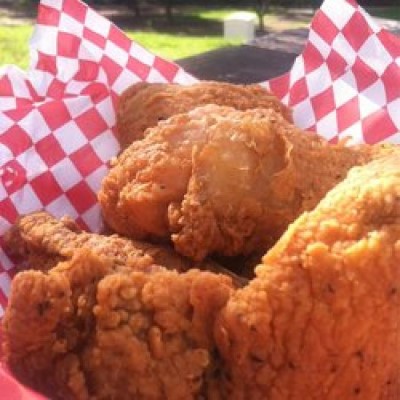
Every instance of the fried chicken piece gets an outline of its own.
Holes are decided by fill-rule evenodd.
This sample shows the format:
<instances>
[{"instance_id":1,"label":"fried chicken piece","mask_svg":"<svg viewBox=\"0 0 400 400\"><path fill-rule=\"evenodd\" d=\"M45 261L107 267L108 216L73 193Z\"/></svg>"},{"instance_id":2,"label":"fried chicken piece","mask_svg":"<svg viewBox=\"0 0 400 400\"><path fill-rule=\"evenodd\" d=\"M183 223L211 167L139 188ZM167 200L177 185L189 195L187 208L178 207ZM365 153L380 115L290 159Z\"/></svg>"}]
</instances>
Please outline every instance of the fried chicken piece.
<instances>
[{"instance_id":1,"label":"fried chicken piece","mask_svg":"<svg viewBox=\"0 0 400 400\"><path fill-rule=\"evenodd\" d=\"M179 114L153 128L150 134L142 140L135 142L111 163L112 167L108 174L104 179L98 197L106 223L115 231L126 236L141 239L148 238L167 239L169 235L167 210L170 204L183 199L191 173L192 163L192 151L194 147L202 145L208 140L208 129L219 120L226 119L235 110L213 106L206 106L192 111L186 114Z\"/></svg>"},{"instance_id":2,"label":"fried chicken piece","mask_svg":"<svg viewBox=\"0 0 400 400\"><path fill-rule=\"evenodd\" d=\"M201 260L209 254L231 256L266 250L304 210L311 210L330 189L343 179L350 168L368 161L373 156L371 148L348 148L341 145L330 145L323 139L313 134L304 132L289 123L275 111L262 109L240 111L227 107L208 105L173 117L153 128L146 138L133 144L121 154L102 183L99 199L106 222L115 232L137 239L172 239L178 252L196 260Z\"/></svg>"},{"instance_id":3,"label":"fried chicken piece","mask_svg":"<svg viewBox=\"0 0 400 400\"><path fill-rule=\"evenodd\" d=\"M114 263L85 249L76 252L74 257L47 272L35 271L21 272L13 281L10 302L4 319L5 351L8 363L21 380L57 398L68 399L192 399L202 397L213 399L330 400L360 398L364 400L396 400L400 392L400 268L400 152L395 152L361 167L353 168L346 179L331 190L313 211L303 213L265 257L257 269L257 276L246 288L234 290L228 277L196 270L181 274L155 267L153 272L134 272L144 268L140 265L115 267ZM145 259L135 258L133 263L144 263Z\"/></svg>"},{"instance_id":4,"label":"fried chicken piece","mask_svg":"<svg viewBox=\"0 0 400 400\"><path fill-rule=\"evenodd\" d=\"M221 381L222 398L238 399L301 400L336 400L340 399L387 400L397 399L400 395L400 223L400 152L351 170L347 178L330 192L313 211L304 213L287 231L273 249L268 252L256 270L257 278L242 290L236 291L219 315L215 330L218 347L225 361L223 366L224 376Z\"/></svg>"},{"instance_id":5,"label":"fried chicken piece","mask_svg":"<svg viewBox=\"0 0 400 400\"><path fill-rule=\"evenodd\" d=\"M258 85L236 85L227 83L208 81L204 81L188 86L182 86L175 84L153 83L141 83L135 84L126 90L120 97L117 110L117 132L121 145L124 149L134 141L142 138L150 132L145 132L147 128L156 126L158 122L177 114L187 112L201 105L214 104L233 107L239 110L262 108L272 109L282 114L285 119L292 121L291 111L273 95L265 89Z\"/></svg>"},{"instance_id":6,"label":"fried chicken piece","mask_svg":"<svg viewBox=\"0 0 400 400\"><path fill-rule=\"evenodd\" d=\"M225 304L232 290L232 284L228 277L197 270L182 274L157 268L152 272L139 272L145 259L133 258L134 266L115 266L111 260L96 255L87 249L77 250L71 259L60 263L54 268L46 272L31 270L18 273L12 283L10 300L3 322L6 361L14 373L21 381L53 398L66 400L107 399L194 399L201 395L207 395L209 377L213 372L216 355L212 332L214 321L219 309Z\"/></svg>"},{"instance_id":7,"label":"fried chicken piece","mask_svg":"<svg viewBox=\"0 0 400 400\"><path fill-rule=\"evenodd\" d=\"M194 266L193 262L175 253L173 249L167 246L150 244L145 242L131 240L115 235L108 236L85 232L69 216L58 220L45 212L35 212L21 217L11 229L5 234L5 244L8 252L29 268L38 268L44 271L53 267L59 262L72 258L77 249L86 248L91 249L98 254L110 258L116 265L124 265L131 258L148 258L149 263L155 263L173 269L184 271Z\"/></svg>"}]
</instances>

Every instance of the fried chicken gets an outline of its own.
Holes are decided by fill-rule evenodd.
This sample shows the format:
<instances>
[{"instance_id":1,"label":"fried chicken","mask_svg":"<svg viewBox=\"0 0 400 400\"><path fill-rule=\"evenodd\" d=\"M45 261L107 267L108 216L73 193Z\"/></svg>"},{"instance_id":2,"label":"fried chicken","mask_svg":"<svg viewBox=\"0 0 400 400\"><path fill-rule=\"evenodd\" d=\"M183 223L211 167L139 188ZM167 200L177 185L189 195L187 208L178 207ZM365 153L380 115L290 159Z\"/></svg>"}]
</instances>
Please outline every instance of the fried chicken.
<instances>
[{"instance_id":1,"label":"fried chicken","mask_svg":"<svg viewBox=\"0 0 400 400\"><path fill-rule=\"evenodd\" d=\"M142 272L144 259L137 258L133 259L134 266L117 266L109 259L96 255L88 249L76 250L73 257L46 272L32 270L20 272L13 280L9 305L3 322L6 360L14 373L21 381L55 399L67 400L106 399L162 399L185 400L207 396L208 387L211 383L216 354L212 330L218 310L225 304L232 290L232 284L228 277L197 270L182 274L157 267L152 271Z\"/></svg>"},{"instance_id":2,"label":"fried chicken","mask_svg":"<svg viewBox=\"0 0 400 400\"><path fill-rule=\"evenodd\" d=\"M5 236L5 246L9 253L15 257L23 266L45 270L52 268L60 261L71 259L74 254L78 249L87 248L102 256L110 257L116 265L124 265L131 258L147 258L149 263L155 263L171 269L183 271L195 266L193 262L175 253L173 249L167 246L155 245L140 241L131 240L115 235L108 236L85 232L69 216L58 220L45 212L35 212L21 217Z\"/></svg>"},{"instance_id":3,"label":"fried chicken","mask_svg":"<svg viewBox=\"0 0 400 400\"><path fill-rule=\"evenodd\" d=\"M291 222L304 211L312 209L326 193L330 189L343 179L350 168L369 161L374 153L369 147L357 148L348 148L341 145L330 145L323 139L313 134L304 132L290 124L279 114L272 110L260 109L240 111L227 107L208 105L173 117L153 128L143 140L134 143L121 154L104 180L99 195L99 201L107 224L116 232L137 239L172 239L178 252L195 260L201 260L209 254L231 256L266 250L277 240Z\"/></svg>"},{"instance_id":4,"label":"fried chicken","mask_svg":"<svg viewBox=\"0 0 400 400\"><path fill-rule=\"evenodd\" d=\"M265 89L258 85L237 85L219 82L204 81L188 86L182 86L174 84L162 84L141 83L135 84L126 90L119 99L117 111L117 134L122 147L125 148L135 140L140 139L147 134L146 129L157 125L157 123L179 113L187 112L201 105L214 104L232 107L241 110L260 108L272 109L282 114L288 121L292 120L291 111L273 95Z\"/></svg>"},{"instance_id":5,"label":"fried chicken","mask_svg":"<svg viewBox=\"0 0 400 400\"><path fill-rule=\"evenodd\" d=\"M215 329L218 348L224 359L221 397L229 399L308 400L346 400L359 398L365 400L394 400L400 397L400 152L351 170L348 177L331 191L313 211L304 213L288 230L274 247L266 255L256 270L257 277L244 289L236 291L219 315Z\"/></svg>"},{"instance_id":6,"label":"fried chicken","mask_svg":"<svg viewBox=\"0 0 400 400\"><path fill-rule=\"evenodd\" d=\"M5 351L8 363L19 379L55 398L70 399L207 399L330 400L361 398L365 400L395 400L400 395L400 268L400 152L394 152L363 166L353 168L346 179L329 192L313 211L303 213L265 256L257 269L257 277L243 289L235 289L228 277L197 270L181 273L156 267L142 272L143 266L116 266L112 262L85 249L77 251L72 259L60 263L48 272L30 271L19 273L13 281L9 306L4 319ZM145 259L135 258L134 263L143 263Z\"/></svg>"}]
</instances>

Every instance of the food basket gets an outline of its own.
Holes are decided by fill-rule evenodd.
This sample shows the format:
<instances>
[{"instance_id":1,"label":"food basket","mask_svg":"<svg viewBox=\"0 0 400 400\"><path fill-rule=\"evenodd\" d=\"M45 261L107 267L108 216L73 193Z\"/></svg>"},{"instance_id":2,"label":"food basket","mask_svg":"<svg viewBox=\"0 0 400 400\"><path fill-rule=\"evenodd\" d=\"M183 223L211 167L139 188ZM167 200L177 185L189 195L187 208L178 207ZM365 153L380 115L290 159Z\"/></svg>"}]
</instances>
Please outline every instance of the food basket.
<instances>
[{"instance_id":1,"label":"food basket","mask_svg":"<svg viewBox=\"0 0 400 400\"><path fill-rule=\"evenodd\" d=\"M2 248L2 237L19 215L43 209L58 217L69 215L90 231L100 231L102 227L100 212L96 199L101 180L107 172L109 160L120 151L114 134L115 108L120 92L135 82L171 82L187 85L197 80L177 65L153 54L129 38L109 21L78 0L42 0L39 5L37 23L30 44L31 66L26 73L13 65L0 68L0 318L4 314L15 265ZM379 26L356 2L349 0L326 0L314 16L303 52L297 57L291 70L282 76L261 83L292 109L295 124L302 128L316 131L333 143L348 138L347 144L388 142L400 144L400 39ZM0 398L9 400L42 398L17 382L4 365L0 365Z\"/></svg>"}]
</instances>

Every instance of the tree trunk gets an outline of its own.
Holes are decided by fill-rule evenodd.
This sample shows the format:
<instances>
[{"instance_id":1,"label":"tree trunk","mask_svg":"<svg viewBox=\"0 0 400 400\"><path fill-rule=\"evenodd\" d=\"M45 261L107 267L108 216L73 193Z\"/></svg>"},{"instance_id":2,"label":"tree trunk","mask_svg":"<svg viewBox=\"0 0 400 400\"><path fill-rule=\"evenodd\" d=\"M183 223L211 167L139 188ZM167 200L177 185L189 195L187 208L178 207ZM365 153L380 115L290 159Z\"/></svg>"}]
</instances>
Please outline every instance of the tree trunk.
<instances>
[{"instance_id":1,"label":"tree trunk","mask_svg":"<svg viewBox=\"0 0 400 400\"><path fill-rule=\"evenodd\" d=\"M141 18L141 13L140 9L139 2L138 0L131 0L130 3L133 10L135 14L135 17L139 18L140 16Z\"/></svg>"},{"instance_id":2,"label":"tree trunk","mask_svg":"<svg viewBox=\"0 0 400 400\"><path fill-rule=\"evenodd\" d=\"M259 30L262 32L266 31L265 30L264 17L267 12L268 8L268 1L266 0L257 0L256 7L256 13L258 18L259 24Z\"/></svg>"},{"instance_id":3,"label":"tree trunk","mask_svg":"<svg viewBox=\"0 0 400 400\"><path fill-rule=\"evenodd\" d=\"M257 11L257 15L259 24L259 29L261 32L265 32L265 26L263 16L264 18L264 13Z\"/></svg>"},{"instance_id":4,"label":"tree trunk","mask_svg":"<svg viewBox=\"0 0 400 400\"><path fill-rule=\"evenodd\" d=\"M140 11L140 9L139 0L125 0L123 3L127 5L127 7L131 9L135 13L135 17L138 18L139 18L143 15L142 14Z\"/></svg>"},{"instance_id":5,"label":"tree trunk","mask_svg":"<svg viewBox=\"0 0 400 400\"><path fill-rule=\"evenodd\" d=\"M173 21L173 13L172 4L172 0L164 0L165 2L165 11L168 23L172 23Z\"/></svg>"}]
</instances>

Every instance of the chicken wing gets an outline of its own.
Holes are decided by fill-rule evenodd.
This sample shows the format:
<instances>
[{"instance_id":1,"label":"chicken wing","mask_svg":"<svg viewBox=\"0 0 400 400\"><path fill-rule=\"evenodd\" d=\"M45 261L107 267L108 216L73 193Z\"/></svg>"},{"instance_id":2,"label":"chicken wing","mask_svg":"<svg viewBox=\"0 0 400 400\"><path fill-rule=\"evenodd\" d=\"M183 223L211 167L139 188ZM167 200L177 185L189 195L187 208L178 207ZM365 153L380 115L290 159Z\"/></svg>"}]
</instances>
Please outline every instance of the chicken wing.
<instances>
[{"instance_id":1,"label":"chicken wing","mask_svg":"<svg viewBox=\"0 0 400 400\"><path fill-rule=\"evenodd\" d=\"M213 253L230 256L257 251L265 251L285 230L288 225L303 211L312 209L326 193L330 189L343 179L350 168L367 162L375 152L371 147L348 148L341 145L329 145L326 141L314 134L304 132L290 124L279 114L272 110L260 109L240 111L227 107L208 105L173 117L152 129L146 138L133 144L122 153L103 182L99 197L105 220L113 230L123 235L138 239L172 239L179 252L198 261Z\"/></svg>"},{"instance_id":2,"label":"chicken wing","mask_svg":"<svg viewBox=\"0 0 400 400\"><path fill-rule=\"evenodd\" d=\"M219 82L205 81L188 86L182 86L174 84L161 84L139 83L128 88L120 97L117 109L117 133L121 144L124 149L135 140L143 138L147 128L156 126L159 121L164 120L179 113L187 112L200 105L213 104L232 107L241 110L257 108L270 108L282 114L287 121L292 121L290 110L285 106L273 95L259 85L237 85Z\"/></svg>"}]
</instances>

